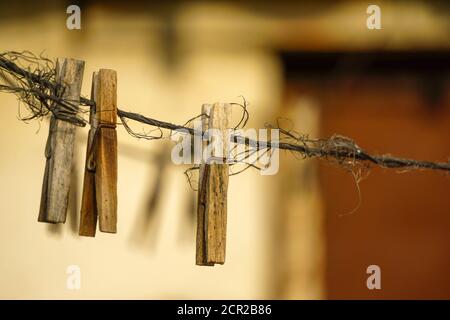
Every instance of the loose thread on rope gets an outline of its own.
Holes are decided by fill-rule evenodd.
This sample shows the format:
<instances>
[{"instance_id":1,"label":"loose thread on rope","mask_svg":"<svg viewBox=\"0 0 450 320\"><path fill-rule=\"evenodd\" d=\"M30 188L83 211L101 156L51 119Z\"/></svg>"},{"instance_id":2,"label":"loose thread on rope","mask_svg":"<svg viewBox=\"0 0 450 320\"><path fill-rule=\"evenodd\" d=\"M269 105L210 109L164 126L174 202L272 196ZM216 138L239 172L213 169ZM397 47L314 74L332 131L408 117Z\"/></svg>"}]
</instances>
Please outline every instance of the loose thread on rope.
<instances>
[{"instance_id":1,"label":"loose thread on rope","mask_svg":"<svg viewBox=\"0 0 450 320\"><path fill-rule=\"evenodd\" d=\"M0 86L0 91L14 93L27 107L32 114L22 119L25 121L41 118L51 114L57 119L66 121L78 126L86 126L89 122L82 116L90 111L83 110L82 106L95 107L95 101L81 96L77 102L61 96L61 84L55 83L55 73L53 69L51 60L41 56L36 56L29 52L6 52L0 54L0 77L9 84ZM358 167L362 162L385 168L402 169L410 170L421 169L437 170L450 172L450 162L439 162L425 161L395 157L390 155L372 155L361 148L352 140L340 135L335 135L327 139L312 139L307 136L298 134L294 131L285 129L278 125L267 125L266 127L280 130L280 140L275 143L271 141L259 141L233 134L230 136L231 142L250 146L256 150L277 148L298 154L303 158L317 158L332 162L347 168ZM200 132L186 125L179 125L155 119L136 113L117 109L117 114L128 133L134 137L152 140L163 138L162 129L187 132L191 135L204 135L204 132ZM158 134L154 135L136 132L127 124L130 120L157 128ZM247 123L249 115L246 104L244 99L244 104L232 103L243 108L243 115L241 120L235 128L242 127ZM34 66L33 70L20 67L14 61L25 62ZM75 111L78 101L82 108ZM247 163L248 168L255 167L252 163Z\"/></svg>"}]
</instances>

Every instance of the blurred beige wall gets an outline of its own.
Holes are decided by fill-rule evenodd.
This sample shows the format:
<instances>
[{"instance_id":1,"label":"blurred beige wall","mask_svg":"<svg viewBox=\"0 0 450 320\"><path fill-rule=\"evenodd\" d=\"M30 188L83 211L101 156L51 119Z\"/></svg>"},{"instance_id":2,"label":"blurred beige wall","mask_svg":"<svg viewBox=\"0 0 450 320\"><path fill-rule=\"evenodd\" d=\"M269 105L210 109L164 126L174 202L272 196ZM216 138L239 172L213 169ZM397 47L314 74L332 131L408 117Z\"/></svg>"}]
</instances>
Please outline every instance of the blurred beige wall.
<instances>
[{"instance_id":1,"label":"blurred beige wall","mask_svg":"<svg viewBox=\"0 0 450 320\"><path fill-rule=\"evenodd\" d=\"M0 298L265 298L268 294L267 246L270 234L266 231L272 216L271 208L276 201L269 190L270 178L252 172L231 178L229 193L229 221L226 265L212 268L195 266L195 225L185 213L194 194L182 172L187 168L169 164L163 176L164 181L152 224L147 226L148 235L136 237L136 225L145 208L158 168L153 160L167 142L138 140L131 137L119 125L119 179L118 192L119 208L118 235L98 233L95 239L79 237L77 231L87 128L78 129L75 160L76 186L71 195L72 204L67 223L58 227L37 223L42 179L45 165L44 150L49 124L32 121L28 124L18 121L18 103L13 95L0 94L0 113L4 122L0 139L2 154L0 158L0 253ZM162 24L161 18L147 14L125 13L94 6L82 15L82 32L65 29L65 8L29 18L24 17L2 23L0 36L1 50L29 50L35 53L43 52L50 57L73 57L86 61L83 95L89 95L92 72L100 68L110 68L118 71L118 104L120 108L142 113L158 119L181 124L200 112L202 104L217 101L241 101L240 94L251 102L252 125L262 126L266 118L271 117L271 106L278 105L281 87L281 70L277 59L265 50L249 44L240 46L239 51L228 48L225 42L223 47L197 46L199 28L183 28L180 37L185 40L178 54L176 68L167 67L161 34ZM81 269L81 290L67 290L66 285L66 270L69 265L78 265ZM181 10L176 20L189 26L205 14L200 10ZM212 13L228 15L230 9L226 7ZM136 125L135 130L147 129Z\"/></svg>"}]
</instances>

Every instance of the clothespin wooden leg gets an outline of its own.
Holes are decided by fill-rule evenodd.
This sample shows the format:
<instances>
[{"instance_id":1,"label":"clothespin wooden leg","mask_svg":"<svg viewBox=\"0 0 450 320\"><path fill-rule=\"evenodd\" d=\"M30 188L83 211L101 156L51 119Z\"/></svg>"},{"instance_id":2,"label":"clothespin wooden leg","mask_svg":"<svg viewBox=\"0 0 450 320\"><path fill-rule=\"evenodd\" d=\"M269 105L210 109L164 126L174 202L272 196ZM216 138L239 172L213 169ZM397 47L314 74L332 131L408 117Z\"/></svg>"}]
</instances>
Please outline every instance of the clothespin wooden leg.
<instances>
[{"instance_id":1,"label":"clothespin wooden leg","mask_svg":"<svg viewBox=\"0 0 450 320\"><path fill-rule=\"evenodd\" d=\"M57 119L52 115L50 122L50 126L48 139L46 147L46 165L43 182L40 209L38 220L39 222L62 223L66 221L70 184L70 178L72 167L72 162L75 139L75 125L65 121ZM58 59L56 66L56 81L64 87L61 98L78 108L84 68L84 61L72 59Z\"/></svg>"},{"instance_id":2,"label":"clothespin wooden leg","mask_svg":"<svg viewBox=\"0 0 450 320\"><path fill-rule=\"evenodd\" d=\"M88 135L86 155L85 168L83 187L82 199L80 217L79 235L94 237L96 232L97 220L98 215L97 212L97 208L95 186L95 151L96 146L95 142L96 132L98 125L98 121L95 110L95 106L92 106L90 113L90 129ZM94 72L92 80L91 96L91 100L96 101L97 99L98 73Z\"/></svg>"},{"instance_id":3,"label":"clothespin wooden leg","mask_svg":"<svg viewBox=\"0 0 450 320\"><path fill-rule=\"evenodd\" d=\"M197 224L196 265L212 266L215 264L221 264L225 263L226 243L227 212L228 166L224 159L223 163L217 163L213 160L212 162L200 164L200 169L198 193ZM231 114L231 106L228 104L221 104L217 103L212 106L208 105L204 105L202 109L202 113L208 115L203 117L203 130L212 129L218 129L222 134L223 143L221 152L216 152L219 150L212 150L212 155L216 157L219 153L222 158L226 158L229 147L229 141L225 131L229 126Z\"/></svg>"},{"instance_id":4,"label":"clothespin wooden leg","mask_svg":"<svg viewBox=\"0 0 450 320\"><path fill-rule=\"evenodd\" d=\"M115 71L106 69L101 69L98 74L98 85L96 93L96 112L98 121L96 155L95 188L99 222L99 228L101 232L117 233L117 135L116 131L117 111L117 76Z\"/></svg>"},{"instance_id":5,"label":"clothespin wooden leg","mask_svg":"<svg viewBox=\"0 0 450 320\"><path fill-rule=\"evenodd\" d=\"M206 228L205 219L207 195L205 191L206 187L207 179L209 172L204 172L208 170L208 166L202 163L199 169L199 176L197 206L197 224L196 247L196 264L206 266L213 266L215 263L208 263L206 256ZM203 131L208 130L209 124L209 117L212 105L208 104L204 104L202 107L202 127ZM206 149L207 144L204 140L202 146L202 150Z\"/></svg>"}]
</instances>

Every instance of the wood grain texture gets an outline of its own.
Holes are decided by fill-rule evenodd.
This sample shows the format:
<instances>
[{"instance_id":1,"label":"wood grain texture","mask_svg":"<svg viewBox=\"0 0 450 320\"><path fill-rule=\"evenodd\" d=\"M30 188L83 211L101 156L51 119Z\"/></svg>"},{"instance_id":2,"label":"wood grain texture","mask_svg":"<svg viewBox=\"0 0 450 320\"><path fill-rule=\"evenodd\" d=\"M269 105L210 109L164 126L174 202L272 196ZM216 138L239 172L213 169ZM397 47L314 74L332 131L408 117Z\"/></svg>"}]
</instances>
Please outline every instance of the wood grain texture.
<instances>
[{"instance_id":1,"label":"wood grain texture","mask_svg":"<svg viewBox=\"0 0 450 320\"><path fill-rule=\"evenodd\" d=\"M95 110L92 106L90 114L90 129L88 135L86 151L86 156L84 177L82 199L80 217L79 236L86 236L95 237L97 224L98 215L96 198L95 183L95 137L96 129L98 125L98 121ZM98 73L94 72L92 80L91 99L92 100L96 101L98 86Z\"/></svg>"},{"instance_id":2,"label":"wood grain texture","mask_svg":"<svg viewBox=\"0 0 450 320\"><path fill-rule=\"evenodd\" d=\"M196 264L206 266L213 266L215 263L208 263L206 256L206 239L205 234L207 229L205 223L206 201L206 197L207 193L205 192L207 184L209 173L209 166L201 163L199 170L199 183L197 199L197 223L196 246ZM205 132L209 127L209 117L212 105L208 104L204 104L202 107L202 125ZM207 144L204 140L202 144L202 149L206 148Z\"/></svg>"},{"instance_id":3,"label":"wood grain texture","mask_svg":"<svg viewBox=\"0 0 450 320\"><path fill-rule=\"evenodd\" d=\"M118 168L117 159L117 134L115 129L117 116L117 76L115 71L106 69L100 69L98 76L98 87L96 105L96 112L99 122L97 136L96 161L95 184L96 199L99 221L99 228L101 232L117 233L117 172Z\"/></svg>"},{"instance_id":4,"label":"wood grain texture","mask_svg":"<svg viewBox=\"0 0 450 320\"><path fill-rule=\"evenodd\" d=\"M229 171L228 164L224 163L207 162L211 164L201 164L200 169L198 204L197 245L196 264L210 266L216 264L221 264L225 263L226 247L227 207L228 173ZM231 106L228 104L222 104L216 103L211 107L205 106L201 113L207 113L209 108L209 119L207 123L205 116L204 125L204 130L208 129L218 129L223 135L223 144L219 147L223 150L216 150L212 147L212 155L215 157L226 157L226 153L228 149L228 140L225 135L225 131L229 126L231 115Z\"/></svg>"},{"instance_id":5,"label":"wood grain texture","mask_svg":"<svg viewBox=\"0 0 450 320\"><path fill-rule=\"evenodd\" d=\"M70 180L75 139L75 132L76 126L70 123L57 119L52 115L50 122L49 133L46 148L46 163L41 196L40 210L38 220L39 222L62 223L66 222L66 216L68 204L70 187ZM64 86L62 98L67 100L78 106L79 102L84 69L84 61L72 59L58 59L56 66L56 81Z\"/></svg>"}]
</instances>

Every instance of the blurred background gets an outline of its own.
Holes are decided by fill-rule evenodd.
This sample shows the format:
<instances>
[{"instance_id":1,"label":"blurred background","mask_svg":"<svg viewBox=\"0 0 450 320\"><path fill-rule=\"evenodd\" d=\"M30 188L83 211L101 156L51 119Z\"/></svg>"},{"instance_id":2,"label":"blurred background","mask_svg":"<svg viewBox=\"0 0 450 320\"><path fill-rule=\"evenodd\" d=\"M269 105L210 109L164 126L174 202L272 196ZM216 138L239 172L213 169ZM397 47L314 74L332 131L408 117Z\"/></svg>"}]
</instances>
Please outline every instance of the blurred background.
<instances>
[{"instance_id":1,"label":"blurred background","mask_svg":"<svg viewBox=\"0 0 450 320\"><path fill-rule=\"evenodd\" d=\"M65 225L48 225L37 222L45 160L44 153L49 121L19 122L18 100L11 94L1 94L0 180L0 298L127 299L450 299L450 181L448 175L436 172L404 172L373 168L367 178L359 183L360 196L353 176L343 169L318 160L300 160L288 153L281 153L280 172L274 176L262 176L251 170L229 179L227 261L224 266L195 267L195 194L182 172L187 168L171 164L169 141L143 141L132 138L119 126L119 218L117 235L98 233L95 239L77 236L87 128L78 129L68 220ZM82 94L89 96L92 71L107 67L118 71L118 104L121 109L142 113L153 118L181 124L200 113L202 103L241 101L241 94L249 102L250 120L247 127L260 128L280 117L291 118L296 130L314 137L328 137L336 133L350 137L369 152L445 162L450 155L450 7L446 1L319 1L313 2L203 1L160 3L125 1L73 1L0 1L0 51L27 50L53 58L70 57L86 60ZM66 29L67 7L72 3L81 7L81 30ZM375 4L381 8L381 30L369 30L366 25L368 5ZM81 267L81 290L68 290L66 270L70 264ZM381 268L381 290L367 290L367 269L372 264Z\"/></svg>"}]
</instances>

